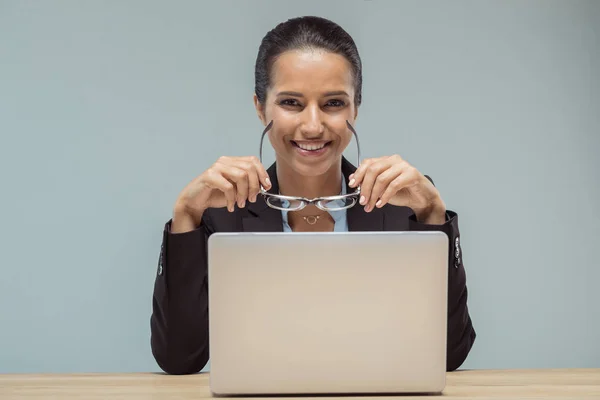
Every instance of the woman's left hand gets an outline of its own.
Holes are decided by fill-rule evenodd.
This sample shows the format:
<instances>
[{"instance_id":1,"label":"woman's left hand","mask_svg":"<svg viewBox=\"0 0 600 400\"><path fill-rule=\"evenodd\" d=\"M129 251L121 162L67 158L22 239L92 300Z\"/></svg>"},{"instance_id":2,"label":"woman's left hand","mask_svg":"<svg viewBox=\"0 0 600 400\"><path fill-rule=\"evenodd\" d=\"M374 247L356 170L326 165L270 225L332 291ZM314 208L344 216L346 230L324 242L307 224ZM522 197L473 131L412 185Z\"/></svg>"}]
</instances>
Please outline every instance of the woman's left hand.
<instances>
[{"instance_id":1,"label":"woman's left hand","mask_svg":"<svg viewBox=\"0 0 600 400\"><path fill-rule=\"evenodd\" d=\"M365 212L371 212L375 207L380 208L388 203L395 206L406 206L412 209L419 222L442 225L445 221L446 207L438 191L430 181L414 167L397 155L368 159L362 162L357 170L350 176L349 186L353 188L360 186L361 190L360 204L365 206Z\"/></svg>"}]
</instances>

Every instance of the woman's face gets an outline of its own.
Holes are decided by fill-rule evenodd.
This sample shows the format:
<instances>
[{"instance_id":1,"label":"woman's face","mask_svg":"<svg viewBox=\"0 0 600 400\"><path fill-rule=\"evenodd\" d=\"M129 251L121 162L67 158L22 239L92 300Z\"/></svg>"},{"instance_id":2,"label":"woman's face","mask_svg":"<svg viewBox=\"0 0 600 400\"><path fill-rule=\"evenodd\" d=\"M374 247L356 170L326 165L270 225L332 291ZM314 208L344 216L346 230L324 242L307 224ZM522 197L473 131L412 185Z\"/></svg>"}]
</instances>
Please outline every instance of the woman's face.
<instances>
[{"instance_id":1,"label":"woman's face","mask_svg":"<svg viewBox=\"0 0 600 400\"><path fill-rule=\"evenodd\" d=\"M354 104L354 85L350 64L343 56L320 50L296 50L282 53L273 66L271 77L271 84L266 97L265 104L260 104L255 95L255 103L259 116L265 125L273 120L273 126L269 133L269 139L276 153L278 162L284 162L299 174L306 176L316 176L324 174L332 167L339 167L338 163L343 151L350 142L352 135L347 126L346 120L353 124L358 112Z\"/></svg>"}]
</instances>

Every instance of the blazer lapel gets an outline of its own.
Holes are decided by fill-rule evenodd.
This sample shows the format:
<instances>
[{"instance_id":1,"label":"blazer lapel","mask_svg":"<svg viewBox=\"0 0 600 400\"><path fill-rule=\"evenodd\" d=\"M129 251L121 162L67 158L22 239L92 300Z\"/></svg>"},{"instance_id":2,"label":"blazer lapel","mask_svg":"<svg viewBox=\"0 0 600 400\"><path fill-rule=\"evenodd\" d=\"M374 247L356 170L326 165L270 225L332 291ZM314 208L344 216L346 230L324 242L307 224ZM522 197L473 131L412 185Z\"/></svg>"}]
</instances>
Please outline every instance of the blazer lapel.
<instances>
[{"instance_id":1,"label":"blazer lapel","mask_svg":"<svg viewBox=\"0 0 600 400\"><path fill-rule=\"evenodd\" d=\"M283 223L281 211L273 209L266 204L263 198L259 196L257 199L256 203L249 203L248 207L248 215L243 217L242 222L242 227L244 232L283 232Z\"/></svg>"}]
</instances>

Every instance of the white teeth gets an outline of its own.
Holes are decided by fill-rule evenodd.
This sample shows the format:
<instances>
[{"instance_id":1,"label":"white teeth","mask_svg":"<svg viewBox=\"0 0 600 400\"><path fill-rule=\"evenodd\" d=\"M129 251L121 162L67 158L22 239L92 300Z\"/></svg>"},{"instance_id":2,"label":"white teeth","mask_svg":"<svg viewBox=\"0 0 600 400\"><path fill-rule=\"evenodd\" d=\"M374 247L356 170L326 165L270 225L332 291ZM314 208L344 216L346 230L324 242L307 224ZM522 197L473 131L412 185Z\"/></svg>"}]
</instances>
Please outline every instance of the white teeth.
<instances>
[{"instance_id":1,"label":"white teeth","mask_svg":"<svg viewBox=\"0 0 600 400\"><path fill-rule=\"evenodd\" d=\"M318 145L308 145L297 143L298 147L299 147L304 150L313 151L321 149L324 147L325 147L325 143Z\"/></svg>"}]
</instances>

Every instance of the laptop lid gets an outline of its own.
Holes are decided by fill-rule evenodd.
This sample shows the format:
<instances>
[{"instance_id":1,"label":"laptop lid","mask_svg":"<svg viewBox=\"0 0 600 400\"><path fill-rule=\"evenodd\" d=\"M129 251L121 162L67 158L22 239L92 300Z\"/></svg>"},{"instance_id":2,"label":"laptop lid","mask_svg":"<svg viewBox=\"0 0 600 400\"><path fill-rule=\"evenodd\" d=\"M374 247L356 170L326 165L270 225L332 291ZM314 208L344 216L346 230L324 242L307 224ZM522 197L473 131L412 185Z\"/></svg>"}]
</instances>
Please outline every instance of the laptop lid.
<instances>
[{"instance_id":1,"label":"laptop lid","mask_svg":"<svg viewBox=\"0 0 600 400\"><path fill-rule=\"evenodd\" d=\"M213 394L390 393L414 393L441 392L445 385L446 359L448 237L442 232L399 232L275 233L214 233L208 243L210 368L210 387Z\"/></svg>"}]
</instances>

